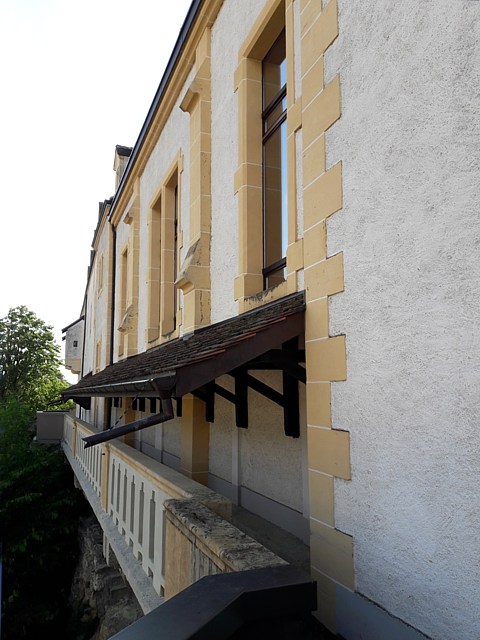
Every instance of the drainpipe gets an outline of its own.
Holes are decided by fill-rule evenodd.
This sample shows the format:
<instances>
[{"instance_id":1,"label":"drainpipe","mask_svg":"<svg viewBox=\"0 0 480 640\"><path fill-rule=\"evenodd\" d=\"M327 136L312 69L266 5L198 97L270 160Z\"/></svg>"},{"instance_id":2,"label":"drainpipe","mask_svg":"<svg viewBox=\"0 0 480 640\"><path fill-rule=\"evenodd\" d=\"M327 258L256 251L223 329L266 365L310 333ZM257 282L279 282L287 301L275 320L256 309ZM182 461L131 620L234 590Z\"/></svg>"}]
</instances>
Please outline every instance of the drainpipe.
<instances>
[{"instance_id":1,"label":"drainpipe","mask_svg":"<svg viewBox=\"0 0 480 640\"><path fill-rule=\"evenodd\" d=\"M127 424L112 428L96 434L82 438L85 443L84 447L85 449L93 446L139 430L171 420L174 416L172 401L171 397L161 399L162 411L158 414L137 420Z\"/></svg>"}]
</instances>

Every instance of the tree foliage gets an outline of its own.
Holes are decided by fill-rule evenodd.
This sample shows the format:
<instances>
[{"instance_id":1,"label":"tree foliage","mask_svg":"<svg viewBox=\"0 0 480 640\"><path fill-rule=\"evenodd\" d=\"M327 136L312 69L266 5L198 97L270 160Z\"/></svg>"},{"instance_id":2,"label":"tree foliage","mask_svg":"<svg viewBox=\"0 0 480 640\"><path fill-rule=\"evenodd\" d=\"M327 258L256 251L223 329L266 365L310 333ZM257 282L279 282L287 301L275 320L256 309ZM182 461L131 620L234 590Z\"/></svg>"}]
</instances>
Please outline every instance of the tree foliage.
<instances>
[{"instance_id":1,"label":"tree foliage","mask_svg":"<svg viewBox=\"0 0 480 640\"><path fill-rule=\"evenodd\" d=\"M36 411L46 409L49 403L59 397L60 391L66 384L60 373L59 349L55 344L52 329L24 306L9 310L8 315L0 320L0 540L2 544L3 581L2 590L2 640L41 637L64 637L63 630L66 625L68 595L78 552L77 533L79 515L85 510L86 504L80 492L73 487L73 475L60 448L50 448L35 442L33 424Z\"/></svg>"},{"instance_id":2,"label":"tree foliage","mask_svg":"<svg viewBox=\"0 0 480 640\"><path fill-rule=\"evenodd\" d=\"M35 442L30 431L30 407L14 399L0 404L0 519L3 542L3 613L2 640L36 637L53 637L65 627L68 610L67 605L71 581L78 552L76 534L79 516L86 507L79 491L74 489L72 473L60 449L52 450Z\"/></svg>"},{"instance_id":3,"label":"tree foliage","mask_svg":"<svg viewBox=\"0 0 480 640\"><path fill-rule=\"evenodd\" d=\"M48 404L58 398L61 390L67 385L60 372L59 348L55 343L52 328L47 325L25 306L10 309L6 317L0 319L0 404L16 397L33 412L46 409Z\"/></svg>"}]
</instances>

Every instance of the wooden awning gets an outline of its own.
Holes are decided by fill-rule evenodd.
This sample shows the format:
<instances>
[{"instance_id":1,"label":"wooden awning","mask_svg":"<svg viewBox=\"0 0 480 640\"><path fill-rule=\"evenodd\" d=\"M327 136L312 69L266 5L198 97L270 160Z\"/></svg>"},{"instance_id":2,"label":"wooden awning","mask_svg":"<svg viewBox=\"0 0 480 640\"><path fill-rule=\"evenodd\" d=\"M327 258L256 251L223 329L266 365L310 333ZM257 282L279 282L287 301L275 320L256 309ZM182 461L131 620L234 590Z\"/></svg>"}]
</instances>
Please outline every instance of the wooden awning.
<instances>
[{"instance_id":1,"label":"wooden awning","mask_svg":"<svg viewBox=\"0 0 480 640\"><path fill-rule=\"evenodd\" d=\"M122 360L93 375L87 375L77 383L61 392L64 398L101 396L106 397L130 396L147 397L180 397L202 387L220 376L238 368L272 350L280 349L283 344L303 334L305 305L303 291L224 321L197 330L183 337L175 339L142 353ZM270 368L279 368L280 359L277 355L277 364Z\"/></svg>"},{"instance_id":2,"label":"wooden awning","mask_svg":"<svg viewBox=\"0 0 480 640\"><path fill-rule=\"evenodd\" d=\"M72 398L77 402L86 397L145 397L177 400L177 415L181 415L181 397L190 392L205 401L207 422L214 422L214 399L215 393L235 404L237 427L248 427L248 386L285 408L285 434L298 437L298 381L305 382L304 351L299 349L298 337L304 335L305 293L300 292L218 323L199 329L192 333L116 363L94 375L88 375L61 393L64 399ZM282 370L284 382L282 394L250 375L248 370ZM234 376L235 392L223 388L215 381L224 374Z\"/></svg>"}]
</instances>

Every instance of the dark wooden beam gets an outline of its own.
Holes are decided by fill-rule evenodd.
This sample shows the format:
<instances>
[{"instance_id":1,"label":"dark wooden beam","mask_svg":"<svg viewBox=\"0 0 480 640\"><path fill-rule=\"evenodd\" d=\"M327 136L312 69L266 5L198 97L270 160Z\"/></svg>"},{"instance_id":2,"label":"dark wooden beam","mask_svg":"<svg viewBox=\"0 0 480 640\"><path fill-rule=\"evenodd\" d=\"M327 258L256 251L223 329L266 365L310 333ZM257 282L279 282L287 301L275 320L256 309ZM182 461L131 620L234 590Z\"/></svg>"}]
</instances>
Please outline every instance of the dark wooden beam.
<instances>
[{"instance_id":1,"label":"dark wooden beam","mask_svg":"<svg viewBox=\"0 0 480 640\"><path fill-rule=\"evenodd\" d=\"M292 349L288 348L289 349L273 349L252 360L249 364L249 368L253 368L257 363L274 364L283 364L287 362L298 363L305 362L305 350Z\"/></svg>"},{"instance_id":2,"label":"dark wooden beam","mask_svg":"<svg viewBox=\"0 0 480 640\"><path fill-rule=\"evenodd\" d=\"M177 417L181 418L182 416L182 398L180 397L175 399L176 401L176 413Z\"/></svg>"},{"instance_id":3,"label":"dark wooden beam","mask_svg":"<svg viewBox=\"0 0 480 640\"><path fill-rule=\"evenodd\" d=\"M240 428L248 428L248 376L246 371L241 370L234 373L235 381L235 404L236 426Z\"/></svg>"},{"instance_id":4,"label":"dark wooden beam","mask_svg":"<svg viewBox=\"0 0 480 640\"><path fill-rule=\"evenodd\" d=\"M299 398L298 381L287 373L283 371L283 395L284 403L283 407L284 413L284 431L286 436L298 438L300 434L299 407Z\"/></svg>"},{"instance_id":5,"label":"dark wooden beam","mask_svg":"<svg viewBox=\"0 0 480 640\"><path fill-rule=\"evenodd\" d=\"M235 395L234 393L222 387L216 383L215 384L215 393L222 397L226 400L234 404L236 403Z\"/></svg>"},{"instance_id":6,"label":"dark wooden beam","mask_svg":"<svg viewBox=\"0 0 480 640\"><path fill-rule=\"evenodd\" d=\"M285 366L284 372L285 371L292 377L306 385L306 369L298 364L293 363Z\"/></svg>"},{"instance_id":7,"label":"dark wooden beam","mask_svg":"<svg viewBox=\"0 0 480 640\"><path fill-rule=\"evenodd\" d=\"M205 401L206 405L205 410L205 418L208 423L213 423L215 419L215 380L206 384L206 397Z\"/></svg>"},{"instance_id":8,"label":"dark wooden beam","mask_svg":"<svg viewBox=\"0 0 480 640\"><path fill-rule=\"evenodd\" d=\"M90 410L91 406L91 397L79 397L75 396L71 398L76 404L77 404L81 407L86 410Z\"/></svg>"},{"instance_id":9,"label":"dark wooden beam","mask_svg":"<svg viewBox=\"0 0 480 640\"><path fill-rule=\"evenodd\" d=\"M291 375L289 371L290 366L285 368L282 377L284 405L284 432L286 436L298 438L300 434L299 405L299 396L298 381L295 375ZM285 354L292 353L297 353L298 343L298 339L294 338L283 345L283 350ZM291 363L291 366L297 367L304 372L306 371L296 363Z\"/></svg>"},{"instance_id":10,"label":"dark wooden beam","mask_svg":"<svg viewBox=\"0 0 480 640\"><path fill-rule=\"evenodd\" d=\"M202 388L197 389L192 392L193 396L201 400L205 403L205 419L207 422L214 423L215 385L215 381L208 383Z\"/></svg>"},{"instance_id":11,"label":"dark wooden beam","mask_svg":"<svg viewBox=\"0 0 480 640\"><path fill-rule=\"evenodd\" d=\"M284 399L283 395L256 378L252 376L247 374L247 382L248 386L258 393L264 396L284 408Z\"/></svg>"}]
</instances>

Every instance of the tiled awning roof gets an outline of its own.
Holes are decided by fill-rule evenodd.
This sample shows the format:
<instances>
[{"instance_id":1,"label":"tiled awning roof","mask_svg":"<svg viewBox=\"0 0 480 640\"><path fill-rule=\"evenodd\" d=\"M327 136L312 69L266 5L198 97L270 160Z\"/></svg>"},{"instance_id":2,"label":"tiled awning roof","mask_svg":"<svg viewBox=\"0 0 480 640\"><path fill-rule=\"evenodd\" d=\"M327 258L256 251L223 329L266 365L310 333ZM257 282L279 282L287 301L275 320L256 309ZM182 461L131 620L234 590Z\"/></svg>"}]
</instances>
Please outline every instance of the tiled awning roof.
<instances>
[{"instance_id":1,"label":"tiled awning roof","mask_svg":"<svg viewBox=\"0 0 480 640\"><path fill-rule=\"evenodd\" d=\"M87 375L75 385L68 388L62 394L64 398L131 395L156 397L169 396L178 398L199 388L224 374L228 373L271 350L280 348L283 343L304 333L305 293L300 292L229 319L197 330L192 333L116 363L94 375Z\"/></svg>"}]
</instances>

